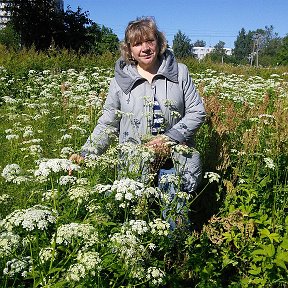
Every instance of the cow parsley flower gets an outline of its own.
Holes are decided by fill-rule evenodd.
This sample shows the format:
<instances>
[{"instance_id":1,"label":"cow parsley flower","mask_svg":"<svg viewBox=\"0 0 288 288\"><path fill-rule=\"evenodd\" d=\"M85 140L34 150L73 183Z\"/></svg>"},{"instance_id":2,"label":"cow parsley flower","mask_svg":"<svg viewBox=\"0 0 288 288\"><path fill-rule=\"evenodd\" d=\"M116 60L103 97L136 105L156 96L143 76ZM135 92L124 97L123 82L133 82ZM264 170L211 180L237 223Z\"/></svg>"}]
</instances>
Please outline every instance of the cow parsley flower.
<instances>
[{"instance_id":1,"label":"cow parsley flower","mask_svg":"<svg viewBox=\"0 0 288 288\"><path fill-rule=\"evenodd\" d=\"M71 265L67 271L66 280L70 282L72 281L77 282L79 282L81 279L85 278L86 274L85 266L82 264L79 263Z\"/></svg>"},{"instance_id":2,"label":"cow parsley flower","mask_svg":"<svg viewBox=\"0 0 288 288\"><path fill-rule=\"evenodd\" d=\"M66 175L65 176L61 176L59 179L59 185L62 186L68 185L70 184L74 184L76 182L77 178L78 177Z\"/></svg>"},{"instance_id":3,"label":"cow parsley flower","mask_svg":"<svg viewBox=\"0 0 288 288\"><path fill-rule=\"evenodd\" d=\"M4 227L8 231L12 231L16 227L21 227L27 231L32 231L36 229L43 230L47 229L50 224L54 224L56 221L56 217L57 217L56 213L52 211L47 207L40 205L36 205L27 209L15 210L0 222L0 226Z\"/></svg>"},{"instance_id":4,"label":"cow parsley flower","mask_svg":"<svg viewBox=\"0 0 288 288\"><path fill-rule=\"evenodd\" d=\"M15 277L16 275L21 273L21 276L26 277L29 271L30 272L32 269L32 260L30 256L25 257L21 258L23 259L15 258L9 261L7 261L6 265L3 271L3 274L6 275L11 278Z\"/></svg>"},{"instance_id":5,"label":"cow parsley flower","mask_svg":"<svg viewBox=\"0 0 288 288\"><path fill-rule=\"evenodd\" d=\"M162 270L156 267L149 267L147 270L147 280L152 282L153 285L158 286L162 284L164 280L165 274Z\"/></svg>"},{"instance_id":6,"label":"cow parsley flower","mask_svg":"<svg viewBox=\"0 0 288 288\"><path fill-rule=\"evenodd\" d=\"M11 232L4 232L0 234L0 258L10 255L14 249L18 247L20 242L20 236Z\"/></svg>"},{"instance_id":7,"label":"cow parsley flower","mask_svg":"<svg viewBox=\"0 0 288 288\"><path fill-rule=\"evenodd\" d=\"M82 186L74 186L69 189L68 194L69 199L73 201L74 199L77 203L81 204L84 200L85 203L89 198L91 191L88 187Z\"/></svg>"},{"instance_id":8,"label":"cow parsley flower","mask_svg":"<svg viewBox=\"0 0 288 288\"><path fill-rule=\"evenodd\" d=\"M36 177L41 176L46 177L46 178L52 173L66 172L71 169L76 171L80 170L80 166L72 163L73 162L67 159L57 158L53 159L49 159L46 161L44 161L39 164L39 168L36 170L35 170L34 174Z\"/></svg>"},{"instance_id":9,"label":"cow parsley flower","mask_svg":"<svg viewBox=\"0 0 288 288\"><path fill-rule=\"evenodd\" d=\"M152 234L156 234L160 236L167 236L169 234L170 224L166 221L162 220L159 218L155 219L153 221L149 223L149 225L151 228L151 232Z\"/></svg>"},{"instance_id":10,"label":"cow parsley flower","mask_svg":"<svg viewBox=\"0 0 288 288\"><path fill-rule=\"evenodd\" d=\"M49 247L46 247L48 248L42 248L39 253L39 257L42 262L47 262L51 260L53 256L53 252L54 254L54 258L55 258L57 254L57 250L56 252L53 248Z\"/></svg>"},{"instance_id":11,"label":"cow parsley flower","mask_svg":"<svg viewBox=\"0 0 288 288\"><path fill-rule=\"evenodd\" d=\"M143 183L130 179L127 178L123 179L114 181L113 186L112 184L111 191L116 193L115 194L115 200L120 201L129 205L129 202L137 200L138 198L142 196L144 190L144 186Z\"/></svg>"},{"instance_id":12,"label":"cow parsley flower","mask_svg":"<svg viewBox=\"0 0 288 288\"><path fill-rule=\"evenodd\" d=\"M2 177L5 178L6 182L11 182L16 178L19 176L22 171L19 165L17 164L8 164L3 170L1 174Z\"/></svg>"},{"instance_id":13,"label":"cow parsley flower","mask_svg":"<svg viewBox=\"0 0 288 288\"><path fill-rule=\"evenodd\" d=\"M272 159L268 157L267 157L263 159L265 163L265 167L269 168L269 169L273 170L275 169L275 165Z\"/></svg>"},{"instance_id":14,"label":"cow parsley flower","mask_svg":"<svg viewBox=\"0 0 288 288\"><path fill-rule=\"evenodd\" d=\"M146 222L147 221L141 220L130 220L125 226L124 224L125 229L130 231L138 235L142 235L146 233L149 229L149 227Z\"/></svg>"},{"instance_id":15,"label":"cow parsley flower","mask_svg":"<svg viewBox=\"0 0 288 288\"><path fill-rule=\"evenodd\" d=\"M77 259L78 263L83 264L86 270L91 272L92 276L95 276L95 271L100 270L101 270L100 264L101 262L100 254L98 252L90 251L79 251L77 257Z\"/></svg>"},{"instance_id":16,"label":"cow parsley flower","mask_svg":"<svg viewBox=\"0 0 288 288\"><path fill-rule=\"evenodd\" d=\"M214 181L218 183L219 183L221 177L220 176L220 175L214 172L205 172L204 178L207 178L209 182L210 183L214 182Z\"/></svg>"},{"instance_id":17,"label":"cow parsley flower","mask_svg":"<svg viewBox=\"0 0 288 288\"><path fill-rule=\"evenodd\" d=\"M56 237L56 243L61 245L61 244L66 246L77 242L78 239L85 249L86 246L86 248L94 245L99 242L97 230L91 225L90 224L78 223L71 223L69 224L64 224L60 226L57 230Z\"/></svg>"}]
</instances>

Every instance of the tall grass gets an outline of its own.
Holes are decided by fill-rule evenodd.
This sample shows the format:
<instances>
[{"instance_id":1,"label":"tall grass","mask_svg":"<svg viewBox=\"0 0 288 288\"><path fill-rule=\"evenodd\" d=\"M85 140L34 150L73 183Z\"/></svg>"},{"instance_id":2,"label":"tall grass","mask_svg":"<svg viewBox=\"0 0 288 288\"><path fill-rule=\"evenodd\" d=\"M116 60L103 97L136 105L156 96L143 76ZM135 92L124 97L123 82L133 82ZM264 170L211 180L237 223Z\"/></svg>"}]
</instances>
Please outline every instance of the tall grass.
<instances>
[{"instance_id":1,"label":"tall grass","mask_svg":"<svg viewBox=\"0 0 288 288\"><path fill-rule=\"evenodd\" d=\"M101 113L110 80L113 75L113 59L111 55L81 57L67 51L53 51L48 55L31 50L18 53L2 51L0 74L1 81L0 134L1 155L0 164L0 276L2 287L245 287L286 287L288 255L287 177L288 159L288 96L287 73L279 69L259 69L221 65L217 66L186 59L195 83L204 99L208 118L197 134L197 149L201 154L203 162L203 186L192 196L181 192L177 177L167 177L161 181L176 188L176 198L171 201L163 189L152 185L153 175L141 182L143 161L149 164L154 154L142 145L118 145L116 139L106 153L93 159L88 159L81 167L67 160L70 154L78 151L94 127ZM119 179L119 153L126 155L127 167ZM178 200L183 203L184 198L187 204L183 214L179 214ZM176 229L169 228L172 220L177 223ZM73 174L69 176L67 172L71 167Z\"/></svg>"}]
</instances>

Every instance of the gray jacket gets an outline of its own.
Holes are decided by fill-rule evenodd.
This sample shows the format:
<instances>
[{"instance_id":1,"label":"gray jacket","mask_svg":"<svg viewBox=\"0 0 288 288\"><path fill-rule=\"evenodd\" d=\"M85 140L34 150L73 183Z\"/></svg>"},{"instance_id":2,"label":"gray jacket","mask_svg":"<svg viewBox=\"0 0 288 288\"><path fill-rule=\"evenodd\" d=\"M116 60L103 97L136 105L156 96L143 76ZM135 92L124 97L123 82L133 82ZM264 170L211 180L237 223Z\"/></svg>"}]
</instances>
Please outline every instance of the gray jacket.
<instances>
[{"instance_id":1,"label":"gray jacket","mask_svg":"<svg viewBox=\"0 0 288 288\"><path fill-rule=\"evenodd\" d=\"M119 143L129 142L140 143L143 138L151 133L151 128L153 121L153 111L154 95L158 102L165 120L165 134L180 144L185 144L190 147L194 146L193 136L197 130L205 120L205 111L203 102L196 89L189 74L187 67L183 64L177 63L172 52L167 50L161 57L161 64L156 75L154 77L151 84L138 73L136 67L132 65L127 65L121 58L116 62L115 69L115 76L111 81L102 116L99 119L95 129L82 148L82 155L86 155L90 153L99 154L103 153L109 144L111 135L119 135ZM185 159L179 160L180 155L175 155L177 161L184 162L182 166L187 164L187 157L194 158L191 164L196 165L200 176L201 172L199 155L186 155ZM180 169L189 170L193 174L194 169L189 164L189 167L183 167Z\"/></svg>"}]
</instances>

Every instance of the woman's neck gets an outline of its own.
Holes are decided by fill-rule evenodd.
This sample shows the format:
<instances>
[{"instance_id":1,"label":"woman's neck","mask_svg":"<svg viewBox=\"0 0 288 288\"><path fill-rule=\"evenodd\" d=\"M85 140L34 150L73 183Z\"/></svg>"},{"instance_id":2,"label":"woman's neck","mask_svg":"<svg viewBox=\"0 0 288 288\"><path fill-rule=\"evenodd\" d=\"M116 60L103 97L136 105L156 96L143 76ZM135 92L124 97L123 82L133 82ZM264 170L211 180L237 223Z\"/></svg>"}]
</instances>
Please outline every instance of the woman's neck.
<instances>
[{"instance_id":1,"label":"woman's neck","mask_svg":"<svg viewBox=\"0 0 288 288\"><path fill-rule=\"evenodd\" d=\"M147 67L142 67L139 65L137 65L137 69L139 74L144 78L146 79L151 83L153 78L157 73L160 66L160 62L158 59L157 61L154 65Z\"/></svg>"}]
</instances>

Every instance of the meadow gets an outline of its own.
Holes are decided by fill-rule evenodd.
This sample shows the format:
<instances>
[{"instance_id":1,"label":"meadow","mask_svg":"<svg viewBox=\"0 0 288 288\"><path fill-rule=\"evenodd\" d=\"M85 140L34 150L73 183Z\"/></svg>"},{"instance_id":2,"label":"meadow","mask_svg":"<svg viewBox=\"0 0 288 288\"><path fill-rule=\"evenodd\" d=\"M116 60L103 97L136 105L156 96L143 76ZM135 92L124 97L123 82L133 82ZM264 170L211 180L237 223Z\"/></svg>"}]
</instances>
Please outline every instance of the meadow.
<instances>
[{"instance_id":1,"label":"meadow","mask_svg":"<svg viewBox=\"0 0 288 288\"><path fill-rule=\"evenodd\" d=\"M185 199L187 210L182 221L172 230L167 218L163 220L163 213L169 201L164 191L148 182L142 183L139 178L141 163L153 161L154 154L147 148L139 145L118 145L116 137L104 155L86 159L81 166L67 160L72 153L77 153L95 126L101 114L113 69L108 67L90 65L86 68L48 69L31 69L26 73L17 73L17 61L7 69L4 64L0 68L0 143L1 147L0 170L0 287L224 287L288 287L288 140L288 73L278 70L272 71L265 70L262 76L246 73L234 67L233 73L209 68L197 71L190 69L192 78L205 102L207 120L197 133L197 149L201 155L203 163L203 184L195 194L184 194L179 188L177 177L168 177L162 181L176 187L176 196L170 205L169 219L177 219L177 199ZM118 176L119 153L123 154L132 168ZM67 174L69 169L73 171L72 175ZM174 149L182 150L176 145Z\"/></svg>"}]
</instances>

